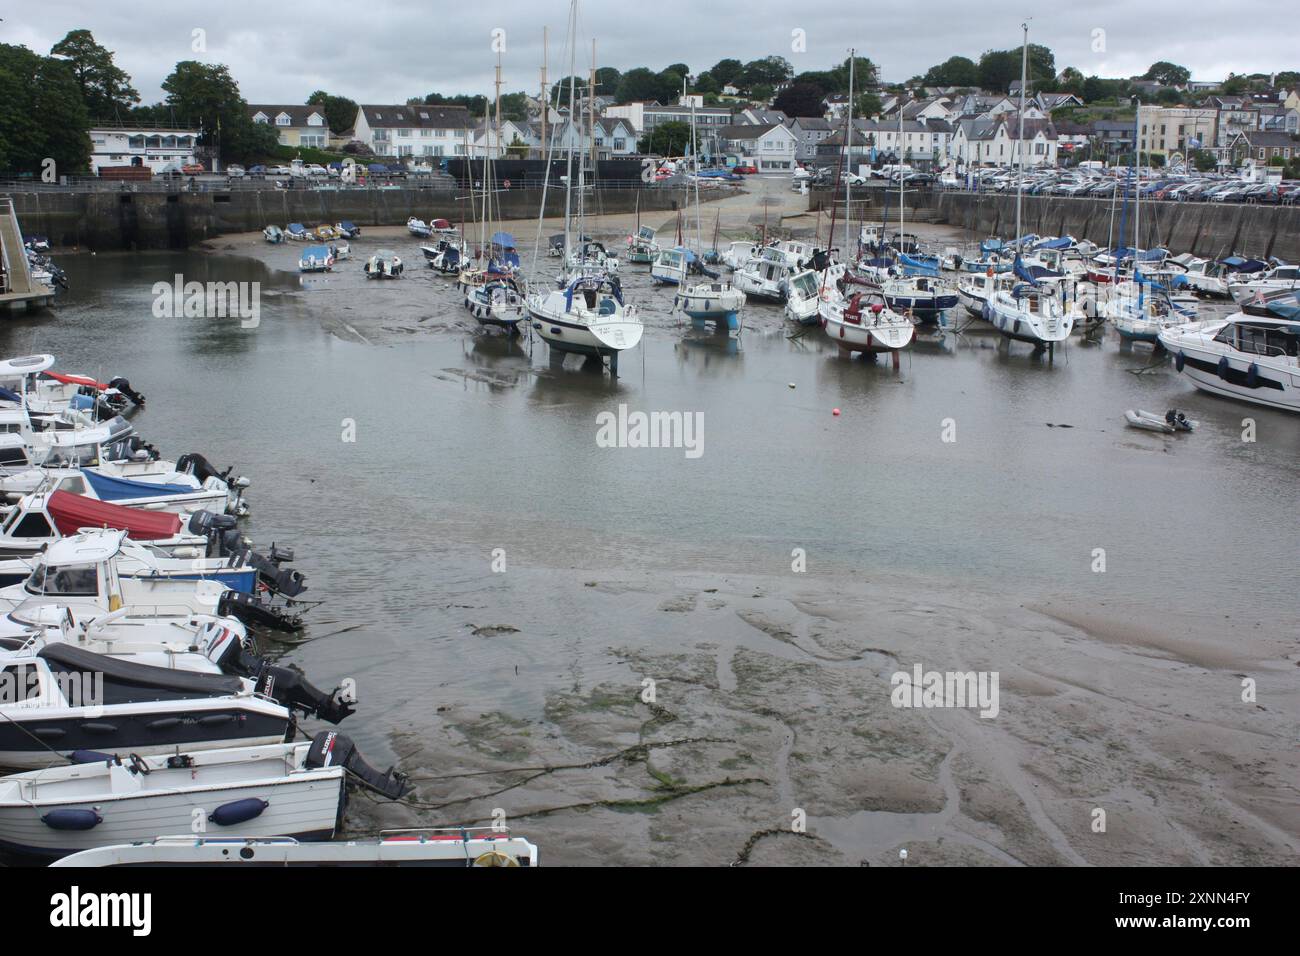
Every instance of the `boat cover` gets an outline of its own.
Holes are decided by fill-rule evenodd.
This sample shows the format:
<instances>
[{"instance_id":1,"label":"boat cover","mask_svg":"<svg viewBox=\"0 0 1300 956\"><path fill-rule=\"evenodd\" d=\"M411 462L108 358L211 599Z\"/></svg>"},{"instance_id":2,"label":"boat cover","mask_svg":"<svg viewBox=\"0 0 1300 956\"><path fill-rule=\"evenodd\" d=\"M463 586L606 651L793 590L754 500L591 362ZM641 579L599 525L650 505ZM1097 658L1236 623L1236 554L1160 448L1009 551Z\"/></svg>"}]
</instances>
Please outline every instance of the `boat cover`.
<instances>
[{"instance_id":1,"label":"boat cover","mask_svg":"<svg viewBox=\"0 0 1300 956\"><path fill-rule=\"evenodd\" d=\"M191 486L143 482L113 477L82 469L82 473L101 501L112 501L130 499L163 497L194 494L198 489Z\"/></svg>"},{"instance_id":2,"label":"boat cover","mask_svg":"<svg viewBox=\"0 0 1300 956\"><path fill-rule=\"evenodd\" d=\"M135 540L154 540L174 537L180 532L182 521L178 514L142 510L116 505L63 491L55 491L48 497L47 510L61 534L70 535L85 527L108 528L127 531L129 537Z\"/></svg>"},{"instance_id":3,"label":"boat cover","mask_svg":"<svg viewBox=\"0 0 1300 956\"><path fill-rule=\"evenodd\" d=\"M93 379L84 376L63 374L50 371L46 371L41 374L47 377L66 384L88 385L100 390L106 390L112 386L100 383Z\"/></svg>"},{"instance_id":4,"label":"boat cover","mask_svg":"<svg viewBox=\"0 0 1300 956\"><path fill-rule=\"evenodd\" d=\"M206 674L183 670L146 665L88 651L62 642L48 644L37 655L46 660L52 671L75 671L103 674L105 679L145 687L217 696L239 693L244 688L240 677L218 674Z\"/></svg>"}]
</instances>

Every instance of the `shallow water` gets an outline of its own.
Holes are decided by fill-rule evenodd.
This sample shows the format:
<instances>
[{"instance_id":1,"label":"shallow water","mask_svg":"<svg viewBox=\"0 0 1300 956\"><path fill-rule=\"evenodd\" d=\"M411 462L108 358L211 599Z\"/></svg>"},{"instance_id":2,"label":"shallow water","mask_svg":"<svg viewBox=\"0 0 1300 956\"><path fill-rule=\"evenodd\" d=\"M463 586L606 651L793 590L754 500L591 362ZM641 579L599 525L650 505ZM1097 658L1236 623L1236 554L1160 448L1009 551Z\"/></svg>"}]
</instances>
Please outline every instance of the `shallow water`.
<instances>
[{"instance_id":1,"label":"shallow water","mask_svg":"<svg viewBox=\"0 0 1300 956\"><path fill-rule=\"evenodd\" d=\"M789 575L793 549L804 549L810 577L908 581L912 601L960 585L1017 605L1058 598L1158 628L1171 612L1229 636L1235 627L1285 628L1297 618L1294 512L1300 457L1300 419L1199 394L1148 350L1074 339L1051 360L981 331L922 336L899 366L842 358L818 328L797 333L772 306L750 306L738 343L695 332L668 312L672 293L652 288L639 267L625 267L628 297L639 304L648 330L615 379L577 363L551 368L545 346L482 335L458 304L451 283L424 270L411 241L398 247L411 269L400 282L366 283L358 259L320 278L273 271L253 259L201 252L61 257L73 286L54 314L0 325L0 349L7 354L53 352L61 370L127 378L150 399L135 427L170 458L194 450L252 477L250 536L292 545L318 599L304 643L281 650L323 685L350 675L361 687L359 713L343 727L379 765L401 752L395 735L434 735L443 701L543 724L548 698L627 679L627 662L610 648L649 647L671 654L729 638L684 627L682 615L623 612L618 599L586 584L641 574L652 591L679 575ZM151 286L178 273L187 279L262 282L260 326L242 330L237 320L153 318ZM597 414L628 409L703 414L703 451L598 448ZM1171 407L1201 422L1192 435L1165 436L1126 429L1123 411ZM845 852L889 845L887 835L844 837ZM869 814L825 824L830 835L871 821ZM1255 419L1257 442L1241 441L1245 418ZM494 549L503 549L506 571L493 572ZM719 656L721 688L735 679ZM1105 550L1105 573L1092 570L1098 548ZM955 425L956 441L941 440L947 418ZM519 632L474 632L506 624Z\"/></svg>"}]
</instances>

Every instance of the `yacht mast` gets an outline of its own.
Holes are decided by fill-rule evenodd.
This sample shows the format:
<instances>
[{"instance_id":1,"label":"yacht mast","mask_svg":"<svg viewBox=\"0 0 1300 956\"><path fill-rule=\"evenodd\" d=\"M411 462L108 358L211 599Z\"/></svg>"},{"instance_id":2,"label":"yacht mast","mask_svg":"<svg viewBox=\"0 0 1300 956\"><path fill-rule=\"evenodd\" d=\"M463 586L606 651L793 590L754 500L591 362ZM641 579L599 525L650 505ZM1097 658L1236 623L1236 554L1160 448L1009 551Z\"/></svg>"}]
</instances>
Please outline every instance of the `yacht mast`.
<instances>
[{"instance_id":1,"label":"yacht mast","mask_svg":"<svg viewBox=\"0 0 1300 956\"><path fill-rule=\"evenodd\" d=\"M846 165L845 186L845 198L846 208L845 219L844 248L843 255L846 261L850 254L851 237L850 233L851 209L852 138L853 128L853 102L855 49L849 48L849 83L848 87L846 145L845 161Z\"/></svg>"},{"instance_id":2,"label":"yacht mast","mask_svg":"<svg viewBox=\"0 0 1300 956\"><path fill-rule=\"evenodd\" d=\"M576 14L577 0L571 0L569 23L569 43L570 51L568 129L570 142L566 151L565 212L564 235L564 254L566 258L571 255L572 247L570 240L570 230L573 150L572 138L575 97L575 86L574 73L576 69Z\"/></svg>"},{"instance_id":3,"label":"yacht mast","mask_svg":"<svg viewBox=\"0 0 1300 956\"><path fill-rule=\"evenodd\" d=\"M543 158L547 158L547 120L550 107L550 95L547 83L548 27L544 26L543 35L543 60L541 71L540 103L541 107L541 143L540 150Z\"/></svg>"},{"instance_id":4,"label":"yacht mast","mask_svg":"<svg viewBox=\"0 0 1300 956\"><path fill-rule=\"evenodd\" d=\"M1017 259L1020 254L1021 220L1024 164L1023 147L1025 97L1027 78L1027 42L1028 28L1027 23L1022 23L1023 38L1022 55L1022 66L1018 123L1019 127L1016 151L1017 161L1017 190L1015 239L1017 244L1016 249Z\"/></svg>"}]
</instances>

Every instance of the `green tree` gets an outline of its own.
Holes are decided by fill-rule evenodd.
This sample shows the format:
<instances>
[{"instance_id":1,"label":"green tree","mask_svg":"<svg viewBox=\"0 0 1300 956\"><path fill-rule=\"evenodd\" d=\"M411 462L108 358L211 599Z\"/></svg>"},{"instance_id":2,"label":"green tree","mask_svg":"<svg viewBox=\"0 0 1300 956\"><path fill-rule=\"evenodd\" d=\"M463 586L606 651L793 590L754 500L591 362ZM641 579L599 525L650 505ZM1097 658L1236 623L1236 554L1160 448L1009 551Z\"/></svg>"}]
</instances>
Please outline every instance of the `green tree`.
<instances>
[{"instance_id":1,"label":"green tree","mask_svg":"<svg viewBox=\"0 0 1300 956\"><path fill-rule=\"evenodd\" d=\"M1067 67L1060 73L1059 91L1072 93L1082 98L1086 81L1083 75L1077 68Z\"/></svg>"},{"instance_id":2,"label":"green tree","mask_svg":"<svg viewBox=\"0 0 1300 956\"><path fill-rule=\"evenodd\" d=\"M121 119L139 100L139 94L131 85L131 77L115 65L112 52L96 42L89 30L80 29L71 31L51 49L51 55L65 59L69 65L89 114L92 118Z\"/></svg>"},{"instance_id":3,"label":"green tree","mask_svg":"<svg viewBox=\"0 0 1300 956\"><path fill-rule=\"evenodd\" d=\"M1017 48L1000 51L987 51L982 55L978 65L980 85L986 89L1001 93L1009 92L1011 83L1020 81L1023 49ZM1037 44L1030 44L1028 48L1028 67L1027 72L1031 88L1039 81L1052 81L1056 76L1054 55L1047 47Z\"/></svg>"},{"instance_id":4,"label":"green tree","mask_svg":"<svg viewBox=\"0 0 1300 956\"><path fill-rule=\"evenodd\" d=\"M54 161L54 172L59 175L82 172L87 168L90 150L89 119L80 87L67 61L38 55L26 47L0 44L0 169L38 177L46 170L46 159Z\"/></svg>"},{"instance_id":5,"label":"green tree","mask_svg":"<svg viewBox=\"0 0 1300 956\"><path fill-rule=\"evenodd\" d=\"M853 79L855 90L861 90L875 81L876 67L869 58L856 55L853 59ZM847 92L849 85L849 59L847 56L844 61L830 71L833 79L832 88L827 92Z\"/></svg>"},{"instance_id":6,"label":"green tree","mask_svg":"<svg viewBox=\"0 0 1300 956\"><path fill-rule=\"evenodd\" d=\"M706 71L698 76L694 88L696 92L715 96L721 93L721 86L716 79L711 73Z\"/></svg>"},{"instance_id":7,"label":"green tree","mask_svg":"<svg viewBox=\"0 0 1300 956\"><path fill-rule=\"evenodd\" d=\"M1249 83L1246 77L1235 75L1230 75L1221 86L1222 92L1226 95L1239 95L1247 91L1249 87Z\"/></svg>"},{"instance_id":8,"label":"green tree","mask_svg":"<svg viewBox=\"0 0 1300 956\"><path fill-rule=\"evenodd\" d=\"M595 77L597 95L614 96L621 78L621 73L618 69L611 67L603 67L596 70Z\"/></svg>"},{"instance_id":9,"label":"green tree","mask_svg":"<svg viewBox=\"0 0 1300 956\"><path fill-rule=\"evenodd\" d=\"M501 115L503 120L510 120L518 122L525 122L528 118L528 94L522 91L513 93L503 94L501 98Z\"/></svg>"},{"instance_id":10,"label":"green tree","mask_svg":"<svg viewBox=\"0 0 1300 956\"><path fill-rule=\"evenodd\" d=\"M879 115L883 109L883 105L879 96L872 91L854 96L854 115L858 117L866 117Z\"/></svg>"},{"instance_id":11,"label":"green tree","mask_svg":"<svg viewBox=\"0 0 1300 956\"><path fill-rule=\"evenodd\" d=\"M719 61L708 71L718 83L720 88L729 85L738 85L738 81L744 70L744 66L740 60L732 58L728 58Z\"/></svg>"},{"instance_id":12,"label":"green tree","mask_svg":"<svg viewBox=\"0 0 1300 956\"><path fill-rule=\"evenodd\" d=\"M684 156L690 141L691 132L689 123L670 121L658 125L651 133L641 138L638 145L639 152L664 156Z\"/></svg>"},{"instance_id":13,"label":"green tree","mask_svg":"<svg viewBox=\"0 0 1300 956\"><path fill-rule=\"evenodd\" d=\"M1174 86L1185 84L1190 78L1190 71L1186 68L1167 61L1160 61L1153 64L1144 75L1143 79L1158 82L1165 85Z\"/></svg>"},{"instance_id":14,"label":"green tree","mask_svg":"<svg viewBox=\"0 0 1300 956\"><path fill-rule=\"evenodd\" d=\"M780 56L769 56L751 61L745 65L741 78L743 86L753 93L755 85L763 85L770 88L789 80L793 75L793 69L788 60Z\"/></svg>"},{"instance_id":15,"label":"green tree","mask_svg":"<svg viewBox=\"0 0 1300 956\"><path fill-rule=\"evenodd\" d=\"M516 159L527 159L529 153L529 149L528 145L519 139L517 135L513 135L511 143L506 148L507 155Z\"/></svg>"},{"instance_id":16,"label":"green tree","mask_svg":"<svg viewBox=\"0 0 1300 956\"><path fill-rule=\"evenodd\" d=\"M1205 150L1196 150L1191 153L1191 159L1193 164L1198 171L1203 172L1213 171L1216 167L1216 161L1213 155Z\"/></svg>"},{"instance_id":17,"label":"green tree","mask_svg":"<svg viewBox=\"0 0 1300 956\"><path fill-rule=\"evenodd\" d=\"M626 71L620 79L615 98L621 104L639 101L657 100L661 92L659 76L647 68L641 67Z\"/></svg>"},{"instance_id":18,"label":"green tree","mask_svg":"<svg viewBox=\"0 0 1300 956\"><path fill-rule=\"evenodd\" d=\"M329 94L322 90L316 90L306 101L307 105L322 105L330 131L337 135L353 127L356 118L358 107L355 101L345 97Z\"/></svg>"},{"instance_id":19,"label":"green tree","mask_svg":"<svg viewBox=\"0 0 1300 956\"><path fill-rule=\"evenodd\" d=\"M177 121L200 128L204 145L217 146L222 160L242 162L267 155L277 136L275 129L266 124L254 124L236 82L224 64L206 64L196 61L181 61L163 82L162 89L168 94L166 101Z\"/></svg>"},{"instance_id":20,"label":"green tree","mask_svg":"<svg viewBox=\"0 0 1300 956\"><path fill-rule=\"evenodd\" d=\"M930 68L923 78L924 86L949 86L974 87L980 84L979 68L975 62L965 56L953 56L942 63Z\"/></svg>"}]
</instances>

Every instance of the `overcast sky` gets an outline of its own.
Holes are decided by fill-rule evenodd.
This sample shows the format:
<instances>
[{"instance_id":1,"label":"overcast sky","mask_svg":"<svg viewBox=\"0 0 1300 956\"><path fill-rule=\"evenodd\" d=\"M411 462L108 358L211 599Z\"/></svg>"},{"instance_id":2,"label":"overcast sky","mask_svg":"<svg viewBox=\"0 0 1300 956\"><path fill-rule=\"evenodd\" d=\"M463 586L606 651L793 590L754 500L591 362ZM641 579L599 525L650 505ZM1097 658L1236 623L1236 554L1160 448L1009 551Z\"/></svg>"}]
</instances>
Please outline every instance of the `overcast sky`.
<instances>
[{"instance_id":1,"label":"overcast sky","mask_svg":"<svg viewBox=\"0 0 1300 956\"><path fill-rule=\"evenodd\" d=\"M1074 66L1086 75L1127 76L1142 73L1153 61L1168 60L1189 67L1194 79L1220 80L1229 72L1266 72L1300 68L1294 2L1242 0L1229 8L1199 0L1154 6L1123 0L1095 0L1086 7L996 0L917 0L905 3L714 0L586 0L580 10L579 72L585 75L592 37L597 40L598 65L625 69L684 62L696 73L726 56L747 60L770 54L786 55L797 71L823 69L844 58L850 45L880 65L885 81L902 81L955 54L977 58L982 51L1017 46L1025 10L1035 11L1029 38L1054 50L1057 67ZM429 92L490 92L495 58L490 46L493 28L505 29L504 91L538 88L543 26L550 26L551 79L563 74L567 0L321 0L317 2L250 0L46 0L1 10L0 40L45 52L70 29L87 28L114 53L147 104L162 100L161 82L180 59L228 64L248 102L301 103L318 87L362 102L395 103ZM792 51L794 30L804 31L806 52ZM206 51L193 52L195 30L205 31Z\"/></svg>"}]
</instances>

